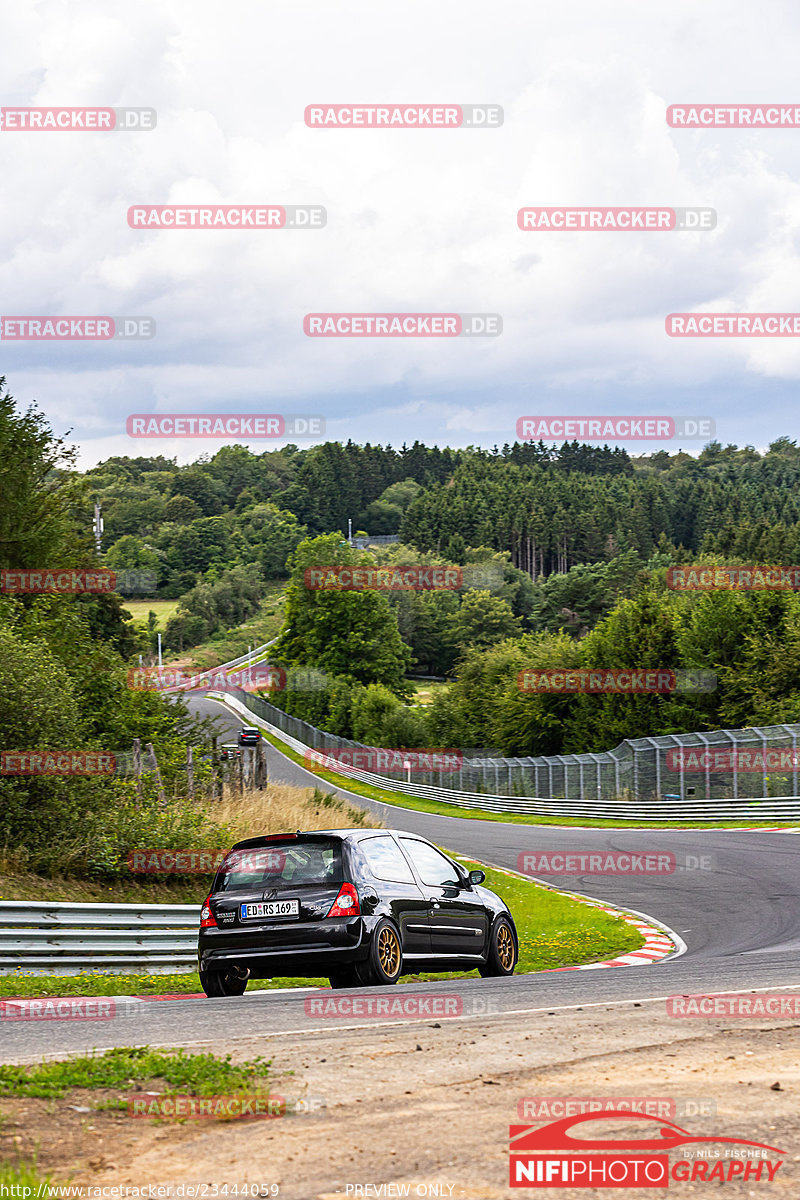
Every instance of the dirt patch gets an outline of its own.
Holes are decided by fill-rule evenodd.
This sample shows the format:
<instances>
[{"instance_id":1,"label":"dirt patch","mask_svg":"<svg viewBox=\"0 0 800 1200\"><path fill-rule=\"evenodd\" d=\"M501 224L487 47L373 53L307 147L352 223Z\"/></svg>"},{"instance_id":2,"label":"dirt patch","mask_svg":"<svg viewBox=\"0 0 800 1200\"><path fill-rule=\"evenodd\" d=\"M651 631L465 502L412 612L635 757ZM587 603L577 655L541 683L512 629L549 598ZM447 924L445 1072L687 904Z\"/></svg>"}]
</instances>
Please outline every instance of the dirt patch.
<instances>
[{"instance_id":1,"label":"dirt patch","mask_svg":"<svg viewBox=\"0 0 800 1200\"><path fill-rule=\"evenodd\" d=\"M404 1194L396 1189L408 1183L410 1196L445 1196L457 1200L495 1200L508 1194L508 1126L525 1121L517 1106L526 1097L646 1097L711 1102L714 1112L675 1114L676 1123L696 1135L725 1135L778 1146L787 1156L768 1192L774 1197L797 1196L800 1158L800 1064L797 1052L797 1027L788 1023L677 1021L664 1016L662 1003L552 1013L425 1023L212 1043L209 1048L240 1060L260 1054L273 1060L273 1091L304 1099L305 1112L276 1120L169 1122L136 1121L121 1113L74 1111L97 1102L99 1093L73 1092L62 1101L3 1100L0 1146L6 1157L27 1156L38 1143L41 1168L74 1183L112 1186L180 1183L279 1185L279 1200L321 1200L354 1194L355 1186L396 1184L393 1190L361 1192L359 1197ZM560 1187L551 1194L588 1200L608 1192ZM726 1198L752 1194L753 1182L726 1182ZM704 1195L713 1184L671 1183L671 1189Z\"/></svg>"}]
</instances>

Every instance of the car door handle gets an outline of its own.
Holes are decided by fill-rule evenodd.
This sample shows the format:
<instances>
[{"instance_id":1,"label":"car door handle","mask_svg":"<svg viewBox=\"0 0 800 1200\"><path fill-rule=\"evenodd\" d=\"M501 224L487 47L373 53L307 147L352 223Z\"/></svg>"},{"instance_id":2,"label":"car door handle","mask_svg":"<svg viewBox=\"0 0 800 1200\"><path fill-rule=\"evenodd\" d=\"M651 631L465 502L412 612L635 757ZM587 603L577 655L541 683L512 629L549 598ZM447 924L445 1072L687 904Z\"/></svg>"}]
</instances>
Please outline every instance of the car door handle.
<instances>
[{"instance_id":1,"label":"car door handle","mask_svg":"<svg viewBox=\"0 0 800 1200\"><path fill-rule=\"evenodd\" d=\"M440 905L438 901L433 901L432 906L434 908L440 908Z\"/></svg>"}]
</instances>

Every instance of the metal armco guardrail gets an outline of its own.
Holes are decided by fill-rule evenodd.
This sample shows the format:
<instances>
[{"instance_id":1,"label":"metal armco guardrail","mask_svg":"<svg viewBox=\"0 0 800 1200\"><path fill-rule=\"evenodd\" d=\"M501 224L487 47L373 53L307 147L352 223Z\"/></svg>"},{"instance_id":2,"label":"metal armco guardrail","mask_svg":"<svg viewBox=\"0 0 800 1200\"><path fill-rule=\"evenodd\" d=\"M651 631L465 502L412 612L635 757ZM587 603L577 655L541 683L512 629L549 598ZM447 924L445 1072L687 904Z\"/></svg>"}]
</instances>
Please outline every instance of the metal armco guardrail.
<instances>
[{"instance_id":1,"label":"metal armco guardrail","mask_svg":"<svg viewBox=\"0 0 800 1200\"><path fill-rule=\"evenodd\" d=\"M800 821L800 795L757 798L747 797L688 799L679 798L648 800L633 798L629 800L608 798L584 799L557 797L529 797L464 791L404 781L352 768L343 771L342 764L330 759L330 771L373 786L458 807L502 813L513 813L568 818L615 821L694 822L713 824L726 821ZM314 749L267 720L262 712L272 707L258 697L242 693L246 703L229 694L209 692L210 696L222 700L240 715L264 728L305 758L308 767L314 762L325 768L325 748Z\"/></svg>"},{"instance_id":2,"label":"metal armco guardrail","mask_svg":"<svg viewBox=\"0 0 800 1200\"><path fill-rule=\"evenodd\" d=\"M195 682L197 687L202 687L205 680L213 681L214 676L223 673L229 673L238 667L247 664L257 665L266 650L277 641L277 637L253 648L242 656L221 664L217 667L195 674ZM181 686L163 689L164 693L168 693L182 690Z\"/></svg>"},{"instance_id":3,"label":"metal armco guardrail","mask_svg":"<svg viewBox=\"0 0 800 1200\"><path fill-rule=\"evenodd\" d=\"M160 905L0 901L0 975L19 973L72 975L91 970L113 973L146 971L150 974L181 973L195 969L200 905Z\"/></svg>"}]
</instances>

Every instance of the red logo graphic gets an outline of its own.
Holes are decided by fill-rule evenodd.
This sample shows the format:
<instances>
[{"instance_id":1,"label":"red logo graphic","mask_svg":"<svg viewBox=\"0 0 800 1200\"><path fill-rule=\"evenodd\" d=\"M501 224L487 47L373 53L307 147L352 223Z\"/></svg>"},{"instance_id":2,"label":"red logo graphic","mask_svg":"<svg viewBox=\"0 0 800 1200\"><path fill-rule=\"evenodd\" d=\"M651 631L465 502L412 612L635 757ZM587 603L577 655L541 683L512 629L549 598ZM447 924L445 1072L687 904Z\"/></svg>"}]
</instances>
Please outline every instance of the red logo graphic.
<instances>
[{"instance_id":1,"label":"red logo graphic","mask_svg":"<svg viewBox=\"0 0 800 1200\"><path fill-rule=\"evenodd\" d=\"M567 1117L544 1126L510 1125L510 1165L509 1186L514 1187L668 1187L671 1181L725 1182L738 1179L750 1182L772 1182L782 1163L768 1160L767 1154L784 1155L784 1151L765 1144L721 1135L696 1136L672 1123L640 1113L612 1110L604 1113ZM651 1122L652 1136L619 1138L582 1136L571 1131L587 1122L620 1118L628 1125L634 1122ZM681 1147L711 1144L748 1147L753 1161L744 1161L741 1155L710 1159L685 1156L670 1164L669 1153ZM761 1151L757 1159L752 1151Z\"/></svg>"}]
</instances>

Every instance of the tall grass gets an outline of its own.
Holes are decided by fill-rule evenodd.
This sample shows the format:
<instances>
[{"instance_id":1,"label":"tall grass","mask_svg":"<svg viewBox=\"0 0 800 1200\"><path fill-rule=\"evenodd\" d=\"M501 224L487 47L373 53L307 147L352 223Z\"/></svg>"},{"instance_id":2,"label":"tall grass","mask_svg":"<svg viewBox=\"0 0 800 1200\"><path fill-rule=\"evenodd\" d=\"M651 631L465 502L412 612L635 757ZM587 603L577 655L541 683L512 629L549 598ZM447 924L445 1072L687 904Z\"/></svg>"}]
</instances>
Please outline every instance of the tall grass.
<instances>
[{"instance_id":1,"label":"tall grass","mask_svg":"<svg viewBox=\"0 0 800 1200\"><path fill-rule=\"evenodd\" d=\"M241 794L226 786L222 801L207 803L207 810L214 820L231 829L237 841L249 837L301 830L361 827L377 827L381 824L364 810L354 808L341 798L316 789L305 789L283 784L270 784L263 790L249 790Z\"/></svg>"},{"instance_id":2,"label":"tall grass","mask_svg":"<svg viewBox=\"0 0 800 1200\"><path fill-rule=\"evenodd\" d=\"M103 848L102 870L86 871L80 845L53 846L45 861L33 861L24 850L0 849L0 899L129 902L175 903L195 901L206 880L204 876L131 874L126 859L130 850L153 849L226 849L239 840L260 835L324 828L372 827L381 825L364 810L353 808L345 800L311 788L299 788L272 782L264 790L246 789L242 794L226 783L221 800L202 799L192 804L184 798L171 802L169 815L154 807L146 821L138 811L139 821L120 822Z\"/></svg>"}]
</instances>

